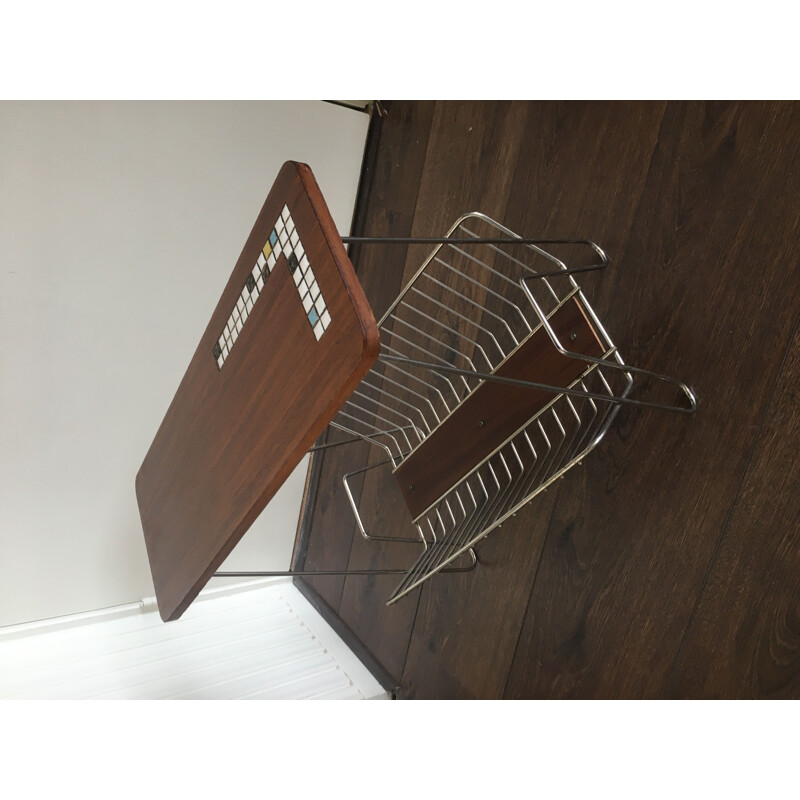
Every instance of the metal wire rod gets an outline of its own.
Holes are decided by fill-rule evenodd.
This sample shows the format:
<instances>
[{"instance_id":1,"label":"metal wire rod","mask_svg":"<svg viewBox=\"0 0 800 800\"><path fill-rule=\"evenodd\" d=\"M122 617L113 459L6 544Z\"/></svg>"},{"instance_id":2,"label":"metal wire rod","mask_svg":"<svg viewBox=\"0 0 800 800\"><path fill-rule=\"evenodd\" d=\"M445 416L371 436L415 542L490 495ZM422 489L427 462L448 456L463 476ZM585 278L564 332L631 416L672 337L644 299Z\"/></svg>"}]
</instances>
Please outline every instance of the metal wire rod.
<instances>
[{"instance_id":1,"label":"metal wire rod","mask_svg":"<svg viewBox=\"0 0 800 800\"><path fill-rule=\"evenodd\" d=\"M295 571L291 570L285 571L235 571L215 572L212 577L264 577L327 576L372 575L395 574L406 574L407 569L384 569L362 570L345 570L314 570L310 571L304 570Z\"/></svg>"},{"instance_id":2,"label":"metal wire rod","mask_svg":"<svg viewBox=\"0 0 800 800\"><path fill-rule=\"evenodd\" d=\"M392 432L403 430L403 428L393 428L386 431L381 431L377 433L363 435L337 442L314 446L308 449L309 453L353 443L362 442L383 435L388 435ZM412 426L403 426L409 430Z\"/></svg>"},{"instance_id":3,"label":"metal wire rod","mask_svg":"<svg viewBox=\"0 0 800 800\"><path fill-rule=\"evenodd\" d=\"M413 543L418 545L422 543L427 547L424 539L403 537L398 537L376 536L368 533L360 516L355 498L349 483L349 479L354 476L358 475L393 462L392 459L387 459L347 473L343 477L343 484L354 515L357 526L363 538L367 540L380 541Z\"/></svg>"},{"instance_id":4,"label":"metal wire rod","mask_svg":"<svg viewBox=\"0 0 800 800\"><path fill-rule=\"evenodd\" d=\"M474 377L483 380L579 397L593 398L616 404L622 404L640 407L650 407L680 413L693 413L696 409L696 402L694 395L688 387L681 385L692 406L688 408L632 399L620 396L611 396L551 385L485 373L473 372L448 365L440 365L399 356L380 354L377 360L388 361L395 361L426 368L433 372L440 371L457 375ZM649 371L627 365L619 366L607 361L576 353L575 357L618 369L624 372L634 372L667 381L673 380Z\"/></svg>"},{"instance_id":5,"label":"metal wire rod","mask_svg":"<svg viewBox=\"0 0 800 800\"><path fill-rule=\"evenodd\" d=\"M455 245L484 244L488 245L507 244L525 245L532 246L558 244L580 244L590 246L600 257L600 261L594 264L578 267L561 269L544 273L537 273L535 277L555 277L603 269L608 265L608 258L599 246L589 240L575 239L545 239L505 237L360 237L341 237L343 244L416 244L433 245L450 244Z\"/></svg>"},{"instance_id":6,"label":"metal wire rod","mask_svg":"<svg viewBox=\"0 0 800 800\"><path fill-rule=\"evenodd\" d=\"M354 570L342 569L344 570L309 570L257 571L231 571L215 572L212 577L238 578L247 577L290 577L345 576L393 575L400 574L404 575L409 571L405 569L376 569ZM469 548L468 552L471 558L470 565L463 567L455 567L444 570L441 572L464 572L473 570L477 564L477 557L473 549Z\"/></svg>"},{"instance_id":7,"label":"metal wire rod","mask_svg":"<svg viewBox=\"0 0 800 800\"><path fill-rule=\"evenodd\" d=\"M693 391L682 381L645 369L621 363L616 364L610 363L604 358L599 358L567 350L560 342L546 315L533 295L527 282L536 276L527 276L520 279L520 284L524 290L558 352L567 357L612 368L628 374L634 373L646 376L652 379L671 384L682 391L689 403L689 408L683 408L636 400L627 399L623 402L633 405L652 407L683 413L693 413L696 409L696 397Z\"/></svg>"},{"instance_id":8,"label":"metal wire rod","mask_svg":"<svg viewBox=\"0 0 800 800\"><path fill-rule=\"evenodd\" d=\"M380 244L508 244L530 245L553 244L590 244L588 240L576 239L547 239L503 237L375 237L365 237L349 236L340 238L344 244L354 243L361 244L371 243Z\"/></svg>"}]
</instances>

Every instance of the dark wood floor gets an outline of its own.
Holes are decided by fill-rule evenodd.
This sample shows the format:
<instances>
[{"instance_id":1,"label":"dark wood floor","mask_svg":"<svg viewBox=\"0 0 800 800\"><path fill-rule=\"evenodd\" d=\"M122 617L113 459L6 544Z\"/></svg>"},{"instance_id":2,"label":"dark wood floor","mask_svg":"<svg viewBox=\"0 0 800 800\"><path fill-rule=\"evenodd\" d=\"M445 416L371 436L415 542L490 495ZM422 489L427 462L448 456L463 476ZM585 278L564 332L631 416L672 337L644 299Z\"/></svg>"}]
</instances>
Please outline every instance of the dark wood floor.
<instances>
[{"instance_id":1,"label":"dark wood floor","mask_svg":"<svg viewBox=\"0 0 800 800\"><path fill-rule=\"evenodd\" d=\"M529 237L590 237L606 248L613 266L581 281L588 297L628 362L679 377L697 389L700 410L692 417L625 407L601 445L583 463L481 544L475 573L438 576L391 608L384 603L397 582L394 577L313 578L305 582L316 598L370 653L408 698L800 698L800 246L800 105L753 103L444 103L390 102L370 141L355 228L368 235L441 235L460 213L479 209ZM329 450L315 460L296 562L310 569L407 565L410 557L403 545L367 543L357 535L340 476L378 458L358 444ZM425 253L418 247L369 246L352 256L377 316L384 310ZM377 532L403 536L410 520L391 476L377 469L356 485L367 523Z\"/></svg>"}]
</instances>

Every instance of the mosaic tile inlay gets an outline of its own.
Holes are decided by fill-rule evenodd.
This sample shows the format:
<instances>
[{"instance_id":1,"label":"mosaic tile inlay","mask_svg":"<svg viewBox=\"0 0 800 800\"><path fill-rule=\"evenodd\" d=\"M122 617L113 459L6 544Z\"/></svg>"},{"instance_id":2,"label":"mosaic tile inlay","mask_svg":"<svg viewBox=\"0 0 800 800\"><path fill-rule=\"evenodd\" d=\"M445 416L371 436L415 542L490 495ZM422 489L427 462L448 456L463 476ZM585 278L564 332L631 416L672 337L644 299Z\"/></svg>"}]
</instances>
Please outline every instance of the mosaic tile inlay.
<instances>
[{"instance_id":1,"label":"mosaic tile inlay","mask_svg":"<svg viewBox=\"0 0 800 800\"><path fill-rule=\"evenodd\" d=\"M213 349L213 355L220 370L234 345L253 307L264 290L265 285L281 254L285 256L287 264L297 288L301 303L314 335L318 342L331 323L331 319L320 289L287 206L285 205L266 242Z\"/></svg>"}]
</instances>

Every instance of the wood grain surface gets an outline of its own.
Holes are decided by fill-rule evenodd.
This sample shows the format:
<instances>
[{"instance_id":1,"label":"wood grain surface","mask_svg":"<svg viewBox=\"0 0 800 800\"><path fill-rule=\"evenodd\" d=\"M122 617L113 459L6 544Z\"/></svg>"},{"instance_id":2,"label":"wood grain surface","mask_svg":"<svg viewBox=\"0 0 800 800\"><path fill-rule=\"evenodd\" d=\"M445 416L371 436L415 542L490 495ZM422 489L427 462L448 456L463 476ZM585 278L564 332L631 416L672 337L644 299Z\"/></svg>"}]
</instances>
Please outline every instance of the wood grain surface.
<instances>
[{"instance_id":1,"label":"wood grain surface","mask_svg":"<svg viewBox=\"0 0 800 800\"><path fill-rule=\"evenodd\" d=\"M421 108L411 102L389 104L376 154L376 178L398 162L399 142L416 155L426 142L422 166L396 182L384 181L370 196L368 215L384 219L398 203L413 211L412 234L441 235L461 212L481 209L524 236L593 238L612 258L608 270L579 281L598 315L627 362L684 379L698 391L698 412L691 417L624 407L598 449L479 545L479 567L472 573L438 576L389 610L383 606L394 582L348 577L334 611L395 678L402 698L562 698L767 697L800 698L799 550L796 452L800 451L800 431L797 427L800 199L800 105L789 103L706 102L632 103L438 103L414 135ZM377 472L366 474L361 495L366 525L405 535L396 489ZM320 516L309 531L350 554L350 565L396 566L402 546L363 542L348 528L324 532ZM396 280L395 261L376 247L357 267L363 281ZM324 496L341 477L322 477L317 491Z\"/></svg>"},{"instance_id":2,"label":"wood grain surface","mask_svg":"<svg viewBox=\"0 0 800 800\"><path fill-rule=\"evenodd\" d=\"M180 616L296 466L375 359L379 345L378 329L310 168L288 161L282 168L257 219L186 372L136 478L136 492L159 609L164 621ZM314 337L284 255L280 256L221 370L211 351L285 203L288 207L333 320L319 342Z\"/></svg>"},{"instance_id":3,"label":"wood grain surface","mask_svg":"<svg viewBox=\"0 0 800 800\"><path fill-rule=\"evenodd\" d=\"M763 418L762 427L736 500L729 512L726 527L673 668L666 695L677 697L798 699L800 676L800 470L797 463L800 427L800 326L796 325L792 345L780 370L780 377Z\"/></svg>"}]
</instances>

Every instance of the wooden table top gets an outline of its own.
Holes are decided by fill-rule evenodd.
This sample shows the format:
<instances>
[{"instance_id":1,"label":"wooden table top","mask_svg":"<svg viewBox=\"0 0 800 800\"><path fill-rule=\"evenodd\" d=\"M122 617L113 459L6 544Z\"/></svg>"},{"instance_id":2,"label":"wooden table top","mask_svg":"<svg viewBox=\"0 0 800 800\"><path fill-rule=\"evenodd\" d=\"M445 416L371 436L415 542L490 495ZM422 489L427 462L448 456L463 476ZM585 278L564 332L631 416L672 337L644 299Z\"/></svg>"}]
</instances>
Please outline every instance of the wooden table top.
<instances>
[{"instance_id":1,"label":"wooden table top","mask_svg":"<svg viewBox=\"0 0 800 800\"><path fill-rule=\"evenodd\" d=\"M259 215L136 478L137 498L160 615L166 621L179 618L291 473L374 362L380 349L377 325L312 172L307 165L288 161L282 168Z\"/></svg>"}]
</instances>

